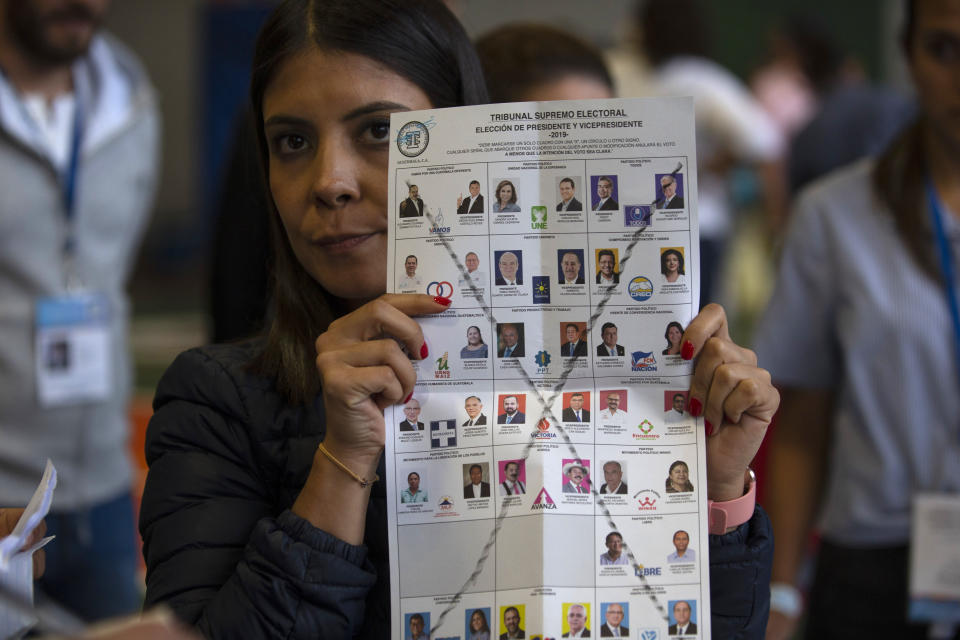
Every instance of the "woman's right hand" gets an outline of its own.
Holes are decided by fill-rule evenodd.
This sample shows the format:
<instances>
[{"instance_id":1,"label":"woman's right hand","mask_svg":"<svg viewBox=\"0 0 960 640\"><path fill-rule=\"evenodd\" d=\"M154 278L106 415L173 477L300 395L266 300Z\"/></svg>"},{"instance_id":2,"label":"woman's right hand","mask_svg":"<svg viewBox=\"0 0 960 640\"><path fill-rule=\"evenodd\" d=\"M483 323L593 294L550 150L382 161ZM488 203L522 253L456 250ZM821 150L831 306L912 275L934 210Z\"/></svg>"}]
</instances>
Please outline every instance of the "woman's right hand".
<instances>
[{"instance_id":1,"label":"woman's right hand","mask_svg":"<svg viewBox=\"0 0 960 640\"><path fill-rule=\"evenodd\" d=\"M349 467L360 472L376 465L385 442L384 408L405 401L413 391L417 376L409 357L423 359L429 355L419 324L410 316L442 312L449 307L449 300L421 294L386 294L331 323L327 331L316 339L316 365L320 375L326 418L325 447Z\"/></svg>"}]
</instances>

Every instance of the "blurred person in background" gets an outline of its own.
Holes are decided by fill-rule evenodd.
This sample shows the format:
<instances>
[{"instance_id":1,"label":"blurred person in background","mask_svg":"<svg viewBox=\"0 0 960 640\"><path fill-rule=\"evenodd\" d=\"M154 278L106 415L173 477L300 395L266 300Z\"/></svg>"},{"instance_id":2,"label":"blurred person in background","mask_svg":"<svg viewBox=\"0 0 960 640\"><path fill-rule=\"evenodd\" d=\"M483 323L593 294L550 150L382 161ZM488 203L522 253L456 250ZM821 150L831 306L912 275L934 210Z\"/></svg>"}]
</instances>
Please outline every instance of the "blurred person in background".
<instances>
[{"instance_id":1,"label":"blurred person in background","mask_svg":"<svg viewBox=\"0 0 960 640\"><path fill-rule=\"evenodd\" d=\"M654 92L661 95L693 96L695 101L698 172L698 211L700 230L700 246L701 306L715 300L719 292L716 283L722 267L727 240L732 230L734 214L728 180L729 170L738 165L754 168L762 192L764 209L771 229L777 228L783 216L785 193L782 166L783 141L776 127L739 79L708 58L708 31L704 7L695 0L647 0L637 4L636 17L643 53L652 68L651 80Z\"/></svg>"},{"instance_id":2,"label":"blurred person in background","mask_svg":"<svg viewBox=\"0 0 960 640\"><path fill-rule=\"evenodd\" d=\"M772 62L756 77L754 86L764 103L782 111L790 108L785 82L774 84L775 77L793 73L796 91L805 90L809 102L804 109L798 103L803 99L795 95L793 119L788 126L787 133L790 137L787 167L790 193L797 193L803 186L833 170L868 155L875 156L888 146L892 139L915 114L912 100L890 89L871 85L858 62L845 52L826 24L812 16L793 16L774 33L772 45Z\"/></svg>"},{"instance_id":3,"label":"blurred person in background","mask_svg":"<svg viewBox=\"0 0 960 640\"><path fill-rule=\"evenodd\" d=\"M917 91L919 116L876 160L863 160L835 172L808 187L798 199L785 244L777 286L757 335L757 353L782 389L782 410L771 442L768 504L777 537L768 639L790 638L798 623L804 605L797 586L812 527L820 532L820 544L807 604L806 638L928 638L927 626L907 622L909 551L912 501L919 491L956 495L960 486L960 332L952 321L947 273L960 264L960 0L916 0L905 2L904 50Z\"/></svg>"},{"instance_id":4,"label":"blurred person in background","mask_svg":"<svg viewBox=\"0 0 960 640\"><path fill-rule=\"evenodd\" d=\"M527 23L513 23L495 29L478 38L475 44L484 72L492 103L524 101L606 98L614 97L612 81L599 50L573 34L547 25Z\"/></svg>"},{"instance_id":5,"label":"blurred person in background","mask_svg":"<svg viewBox=\"0 0 960 640\"><path fill-rule=\"evenodd\" d=\"M26 505L49 457L59 470L59 486L46 526L57 539L46 547L47 571L39 586L48 595L88 621L136 610L141 602L136 580L136 555L131 495L131 470L127 452L127 403L131 385L131 367L127 350L128 301L124 291L153 200L158 171L160 121L151 85L139 62L122 44L98 30L109 0L0 0L0 265L0 488L0 504ZM65 356L55 367L34 352L50 325L58 326L57 343Z\"/></svg>"}]
</instances>

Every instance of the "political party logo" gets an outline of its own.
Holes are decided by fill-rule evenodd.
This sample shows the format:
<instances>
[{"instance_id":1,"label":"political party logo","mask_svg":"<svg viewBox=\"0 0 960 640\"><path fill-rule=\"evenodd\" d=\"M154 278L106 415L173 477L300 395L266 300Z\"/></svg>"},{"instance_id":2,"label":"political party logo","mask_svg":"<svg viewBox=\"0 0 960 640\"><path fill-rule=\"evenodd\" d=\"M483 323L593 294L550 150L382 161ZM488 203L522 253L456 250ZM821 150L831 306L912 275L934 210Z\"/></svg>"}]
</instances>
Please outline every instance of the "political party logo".
<instances>
[{"instance_id":1,"label":"political party logo","mask_svg":"<svg viewBox=\"0 0 960 640\"><path fill-rule=\"evenodd\" d=\"M656 505L660 497L659 493L653 490L645 489L634 494L633 498L639 511L656 511Z\"/></svg>"},{"instance_id":2,"label":"political party logo","mask_svg":"<svg viewBox=\"0 0 960 640\"><path fill-rule=\"evenodd\" d=\"M655 427L648 419L643 419L636 427L640 433L633 433L632 436L634 440L656 440L660 438L660 434L652 433Z\"/></svg>"},{"instance_id":3,"label":"political party logo","mask_svg":"<svg viewBox=\"0 0 960 640\"><path fill-rule=\"evenodd\" d=\"M647 352L637 351L631 353L631 367L632 371L639 371L648 372L657 370L657 363L653 352Z\"/></svg>"},{"instance_id":4,"label":"political party logo","mask_svg":"<svg viewBox=\"0 0 960 640\"><path fill-rule=\"evenodd\" d=\"M537 430L531 433L534 438L538 440L552 439L557 437L557 434L550 432L551 425L549 421L546 417L542 417L537 423Z\"/></svg>"},{"instance_id":5,"label":"political party logo","mask_svg":"<svg viewBox=\"0 0 960 640\"><path fill-rule=\"evenodd\" d=\"M419 155L425 151L429 143L429 134L427 126L423 123L418 121L412 121L403 125L398 132L396 143L399 151L405 156L410 157L414 157Z\"/></svg>"},{"instance_id":6,"label":"political party logo","mask_svg":"<svg viewBox=\"0 0 960 640\"><path fill-rule=\"evenodd\" d=\"M436 360L435 379L449 379L451 376L448 360L448 352L444 352L442 356Z\"/></svg>"},{"instance_id":7,"label":"political party logo","mask_svg":"<svg viewBox=\"0 0 960 640\"><path fill-rule=\"evenodd\" d=\"M431 281L426 288L426 294L433 296L438 296L447 298L451 298L454 292L454 286L448 281Z\"/></svg>"},{"instance_id":8,"label":"political party logo","mask_svg":"<svg viewBox=\"0 0 960 640\"><path fill-rule=\"evenodd\" d=\"M660 637L658 629L639 629L639 636L638 636L640 640L659 640Z\"/></svg>"},{"instance_id":9,"label":"political party logo","mask_svg":"<svg viewBox=\"0 0 960 640\"><path fill-rule=\"evenodd\" d=\"M531 510L553 510L557 509L557 506L552 498L544 486L540 491L531 507Z\"/></svg>"},{"instance_id":10,"label":"political party logo","mask_svg":"<svg viewBox=\"0 0 960 640\"><path fill-rule=\"evenodd\" d=\"M643 276L637 276L632 279L628 286L628 293L635 301L642 302L647 300L653 295L653 284L649 279Z\"/></svg>"},{"instance_id":11,"label":"political party logo","mask_svg":"<svg viewBox=\"0 0 960 640\"><path fill-rule=\"evenodd\" d=\"M648 227L651 223L651 206L630 204L625 206L624 213L626 227Z\"/></svg>"},{"instance_id":12,"label":"political party logo","mask_svg":"<svg viewBox=\"0 0 960 640\"><path fill-rule=\"evenodd\" d=\"M537 374L546 374L551 361L551 355L546 350L541 350L535 355L534 359L537 366Z\"/></svg>"},{"instance_id":13,"label":"political party logo","mask_svg":"<svg viewBox=\"0 0 960 640\"><path fill-rule=\"evenodd\" d=\"M448 495L443 495L438 502L438 505L441 510L446 511L453 509L454 505L454 501L452 497Z\"/></svg>"},{"instance_id":14,"label":"political party logo","mask_svg":"<svg viewBox=\"0 0 960 640\"><path fill-rule=\"evenodd\" d=\"M538 230L543 230L547 229L547 224L548 210L546 206L531 206L531 229Z\"/></svg>"},{"instance_id":15,"label":"political party logo","mask_svg":"<svg viewBox=\"0 0 960 640\"><path fill-rule=\"evenodd\" d=\"M451 448L457 446L457 433L456 420L452 419L445 420L430 421L430 436L431 448Z\"/></svg>"},{"instance_id":16,"label":"political party logo","mask_svg":"<svg viewBox=\"0 0 960 640\"><path fill-rule=\"evenodd\" d=\"M438 209L437 215L433 217L433 226L429 228L430 233L441 234L450 233L451 229L449 226L445 226L443 212L442 214L442 209Z\"/></svg>"},{"instance_id":17,"label":"political party logo","mask_svg":"<svg viewBox=\"0 0 960 640\"><path fill-rule=\"evenodd\" d=\"M634 566L634 570L635 576L639 577L662 576L661 567L647 567L639 564Z\"/></svg>"},{"instance_id":18,"label":"political party logo","mask_svg":"<svg viewBox=\"0 0 960 640\"><path fill-rule=\"evenodd\" d=\"M532 280L533 298L533 304L550 304L550 291L549 276L533 276Z\"/></svg>"}]
</instances>

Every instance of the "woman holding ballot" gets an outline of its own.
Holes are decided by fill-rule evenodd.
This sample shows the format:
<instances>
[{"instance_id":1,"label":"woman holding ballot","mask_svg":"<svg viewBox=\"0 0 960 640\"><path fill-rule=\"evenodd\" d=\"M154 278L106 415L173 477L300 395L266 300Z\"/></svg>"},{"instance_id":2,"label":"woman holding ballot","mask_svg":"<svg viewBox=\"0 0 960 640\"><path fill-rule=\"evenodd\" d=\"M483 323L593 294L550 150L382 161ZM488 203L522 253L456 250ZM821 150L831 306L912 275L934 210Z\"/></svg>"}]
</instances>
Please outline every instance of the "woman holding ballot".
<instances>
[{"instance_id":1,"label":"woman holding ballot","mask_svg":"<svg viewBox=\"0 0 960 640\"><path fill-rule=\"evenodd\" d=\"M386 295L389 116L391 112L482 103L487 99L477 58L460 24L439 0L286 0L275 9L260 33L253 63L251 99L271 203L268 212L276 250L275 315L267 335L258 341L193 349L178 357L159 384L146 443L148 471L140 522L148 571L146 606L163 602L209 637L262 637L389 638L391 619L383 450L386 434L383 410L410 397L417 379L410 358L431 358L415 315L444 312L452 301L420 294ZM747 469L778 403L778 395L752 353L731 342L723 309L711 304L692 320L684 333L682 357L697 360L690 391L691 412L707 423L708 494L731 525L711 537L713 624L717 637L763 633L771 546L768 520L747 491Z\"/></svg>"}]
</instances>

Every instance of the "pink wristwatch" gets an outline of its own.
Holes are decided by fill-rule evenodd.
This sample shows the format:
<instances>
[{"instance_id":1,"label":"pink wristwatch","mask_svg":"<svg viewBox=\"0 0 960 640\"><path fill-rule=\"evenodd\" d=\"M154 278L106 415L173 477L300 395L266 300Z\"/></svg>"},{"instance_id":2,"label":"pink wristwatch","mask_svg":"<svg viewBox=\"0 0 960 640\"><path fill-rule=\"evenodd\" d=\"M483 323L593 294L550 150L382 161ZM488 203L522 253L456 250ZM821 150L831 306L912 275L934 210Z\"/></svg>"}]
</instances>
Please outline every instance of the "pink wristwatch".
<instances>
[{"instance_id":1,"label":"pink wristwatch","mask_svg":"<svg viewBox=\"0 0 960 640\"><path fill-rule=\"evenodd\" d=\"M724 535L728 528L736 527L750 520L754 512L756 500L756 480L754 472L748 468L745 478L744 496L733 500L720 502L708 500L709 522L709 534Z\"/></svg>"}]
</instances>

